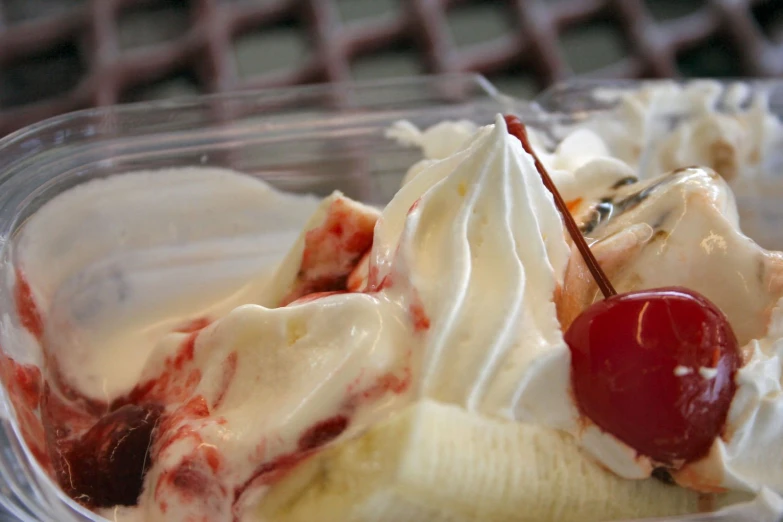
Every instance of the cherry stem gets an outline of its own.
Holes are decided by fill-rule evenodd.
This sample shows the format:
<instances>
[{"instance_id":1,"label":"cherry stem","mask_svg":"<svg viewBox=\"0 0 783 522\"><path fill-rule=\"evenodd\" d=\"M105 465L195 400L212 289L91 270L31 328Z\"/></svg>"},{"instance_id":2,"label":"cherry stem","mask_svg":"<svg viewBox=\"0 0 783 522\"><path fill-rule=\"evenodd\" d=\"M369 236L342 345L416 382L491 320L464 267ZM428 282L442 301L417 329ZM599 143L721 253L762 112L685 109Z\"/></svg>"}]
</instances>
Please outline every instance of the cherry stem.
<instances>
[{"instance_id":1,"label":"cherry stem","mask_svg":"<svg viewBox=\"0 0 783 522\"><path fill-rule=\"evenodd\" d=\"M617 293L587 244L583 236L556 187L552 181L544 166L535 153L530 143L525 125L515 116L506 114L505 119L509 133L519 139L523 148L533 159L537 170L540 175L545 186L553 196L556 205L564 219L566 228L605 298L613 296Z\"/></svg>"}]
</instances>

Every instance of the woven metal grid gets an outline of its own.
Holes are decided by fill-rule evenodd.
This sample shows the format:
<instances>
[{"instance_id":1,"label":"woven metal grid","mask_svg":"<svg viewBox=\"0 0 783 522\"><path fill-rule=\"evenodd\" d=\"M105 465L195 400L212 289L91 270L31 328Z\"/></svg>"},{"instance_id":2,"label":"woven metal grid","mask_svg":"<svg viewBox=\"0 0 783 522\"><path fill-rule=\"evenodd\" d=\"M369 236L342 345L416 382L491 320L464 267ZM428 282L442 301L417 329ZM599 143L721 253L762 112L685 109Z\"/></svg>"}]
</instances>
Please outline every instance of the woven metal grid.
<instances>
[{"instance_id":1,"label":"woven metal grid","mask_svg":"<svg viewBox=\"0 0 783 522\"><path fill-rule=\"evenodd\" d=\"M575 75L622 78L685 76L778 76L783 74L783 0L217 0L0 0L0 135L43 118L81 108L188 94L230 92L243 89L417 74L468 71L482 72L508 93L527 97L553 82Z\"/></svg>"}]
</instances>

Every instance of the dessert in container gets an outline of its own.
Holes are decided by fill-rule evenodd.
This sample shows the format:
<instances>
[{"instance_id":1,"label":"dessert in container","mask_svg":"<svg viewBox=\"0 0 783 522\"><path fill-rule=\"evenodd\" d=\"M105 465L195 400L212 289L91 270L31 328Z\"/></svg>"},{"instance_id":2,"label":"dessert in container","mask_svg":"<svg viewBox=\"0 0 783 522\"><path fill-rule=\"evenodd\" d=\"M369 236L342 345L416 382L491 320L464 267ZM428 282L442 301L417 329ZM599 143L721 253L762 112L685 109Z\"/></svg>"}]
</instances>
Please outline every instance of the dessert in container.
<instances>
[{"instance_id":1,"label":"dessert in container","mask_svg":"<svg viewBox=\"0 0 783 522\"><path fill-rule=\"evenodd\" d=\"M83 111L36 124L0 140L0 232L3 275L0 279L1 339L3 352L21 364L41 365L41 357L18 326L31 322L19 308L30 296L19 295L18 266L21 233L32 216L56 195L85 182L132 171L153 171L180 167L227 168L259 178L284 191L325 196L336 190L369 205L385 205L400 187L406 170L420 158L420 153L387 137L388 128L403 119L422 129L446 120L469 120L480 125L491 124L497 113L512 113L543 134L557 141L572 126L595 120L612 126L619 94L638 92L643 86L634 82L565 84L552 89L530 103L499 94L483 77L456 75L361 84L318 86ZM3 389L0 411L0 502L19 520L102 520L64 494L40 467L32 449L25 446L20 416L12 404L12 384ZM783 211L778 203L783 186L775 176L783 162L777 150L777 136L766 136L764 160L756 175L733 184L743 229L766 248L783 249ZM261 250L249 251L232 243L231 232L258 233L241 225L219 227L199 256L185 257L183 265L166 257L165 248L158 253L153 270L167 270L171 281L165 289L187 301L194 271L213 266L235 266L238 276L252 273L252 262L267 254ZM773 82L746 82L740 85L709 83L705 88L718 95L717 109L727 111L744 107L753 96L764 91L773 117L783 114L783 87ZM752 504L733 506L726 511L678 518L691 521L774 520L781 504L772 493L765 493ZM91 296L89 277L70 288L58 305L78 315L99 315L111 306L105 295ZM194 233L171 215L172 223L160 222L155 247L185 245ZM83 245L78 235L42 237L52 243L35 246L42 252L76 250L95 241L94 231L84 230ZM131 257L125 242L144 251L144 238L126 239L120 222L117 234L100 255L113 260ZM135 186L128 189L128 209L140 198L138 215L127 213L128 220L145 219L144 197ZM653 132L637 153L644 162L646 148L658 147L661 136ZM691 117L676 107L657 116L675 120ZM39 265L59 271L60 258L39 259ZM101 204L99 199L85 197L82 211ZM302 227L301 216L290 216L289 228ZM210 287L208 274L197 284ZM194 259L205 260L206 265L190 264ZM102 276L111 276L111 265ZM192 275L179 279L179 272Z\"/></svg>"}]
</instances>

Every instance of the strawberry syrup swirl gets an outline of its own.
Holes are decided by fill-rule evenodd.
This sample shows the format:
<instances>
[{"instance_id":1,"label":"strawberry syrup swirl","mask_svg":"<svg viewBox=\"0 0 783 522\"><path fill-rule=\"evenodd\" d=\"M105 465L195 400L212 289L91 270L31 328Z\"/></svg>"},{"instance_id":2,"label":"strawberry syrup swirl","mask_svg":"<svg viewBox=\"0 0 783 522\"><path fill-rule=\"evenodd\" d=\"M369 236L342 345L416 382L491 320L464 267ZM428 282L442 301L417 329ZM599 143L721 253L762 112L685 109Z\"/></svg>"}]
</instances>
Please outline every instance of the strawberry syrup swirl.
<instances>
[{"instance_id":1,"label":"strawberry syrup swirl","mask_svg":"<svg viewBox=\"0 0 783 522\"><path fill-rule=\"evenodd\" d=\"M308 294L337 291L346 291L348 287L348 279L362 258L372 246L374 229L378 217L371 214L352 211L343 198L333 200L329 207L325 218L322 224L306 232L304 240L304 247L298 274L292 290L282 299L282 307Z\"/></svg>"},{"instance_id":2,"label":"strawberry syrup swirl","mask_svg":"<svg viewBox=\"0 0 783 522\"><path fill-rule=\"evenodd\" d=\"M341 435L350 425L352 415L360 405L379 400L387 394L404 394L412 382L410 359L402 374L385 373L373 383L356 383L345 392L347 397L339 414L315 422L301 434L294 451L265 460L266 441L260 441L252 458L261 462L254 472L231 492L227 488L225 459L215 447L204 442L199 430L210 424L222 425L226 420L211 413L221 404L237 370L237 352L230 353L222 363L222 370L213 405L195 392L203 376L194 361L199 334L212 323L208 317L197 317L172 329L185 336L177 351L165 360L158 375L137 384L129 393L108 403L86 398L70 385L60 372L56 358L47 349L43 317L35 302L31 287L19 269L14 296L20 324L41 344L48 378L45 382L38 367L19 364L0 352L0 378L9 392L25 442L41 465L56 477L62 488L73 498L89 508L136 505L150 464L173 451L186 451L185 457L159 477L152 497L164 514L174 498L198 508L192 519L208 521L229 509L235 512L246 490L272 484ZM351 210L342 198L330 204L324 223L306 233L300 269L291 292L283 299L282 305L299 304L346 292L376 293L392 286L391 274L376 282L377 269L369 262L376 217ZM415 331L428 330L430 321L415 291L408 311Z\"/></svg>"}]
</instances>

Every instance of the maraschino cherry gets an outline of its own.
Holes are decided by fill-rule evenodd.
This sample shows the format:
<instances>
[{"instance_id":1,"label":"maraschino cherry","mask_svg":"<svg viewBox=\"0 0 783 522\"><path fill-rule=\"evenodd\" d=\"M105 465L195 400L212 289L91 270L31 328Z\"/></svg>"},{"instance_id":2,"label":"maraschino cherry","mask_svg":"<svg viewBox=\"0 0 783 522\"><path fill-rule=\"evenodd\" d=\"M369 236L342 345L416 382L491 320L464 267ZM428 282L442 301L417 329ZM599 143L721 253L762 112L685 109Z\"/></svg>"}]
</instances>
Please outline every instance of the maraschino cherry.
<instances>
[{"instance_id":1,"label":"maraschino cherry","mask_svg":"<svg viewBox=\"0 0 783 522\"><path fill-rule=\"evenodd\" d=\"M515 116L505 116L508 132L520 140L525 151L533 157L537 169L563 217L566 227L597 283L605 298L584 310L569 327L564 337L570 349L573 390L579 412L601 428L662 467L675 468L705 456L724 427L730 404L736 391L734 376L740 362L737 339L727 318L717 306L695 291L680 287L660 288L617 294L589 248L554 184L530 145L525 127Z\"/></svg>"}]
</instances>

